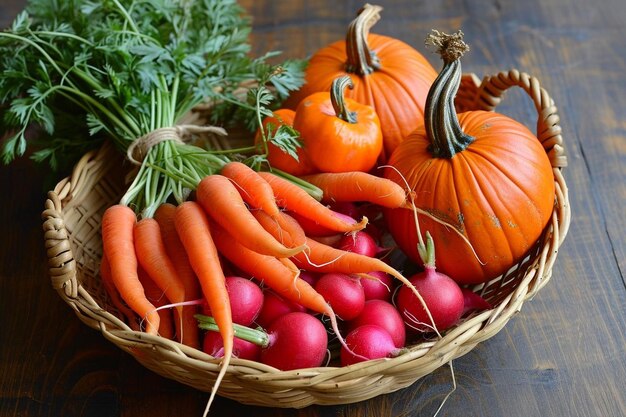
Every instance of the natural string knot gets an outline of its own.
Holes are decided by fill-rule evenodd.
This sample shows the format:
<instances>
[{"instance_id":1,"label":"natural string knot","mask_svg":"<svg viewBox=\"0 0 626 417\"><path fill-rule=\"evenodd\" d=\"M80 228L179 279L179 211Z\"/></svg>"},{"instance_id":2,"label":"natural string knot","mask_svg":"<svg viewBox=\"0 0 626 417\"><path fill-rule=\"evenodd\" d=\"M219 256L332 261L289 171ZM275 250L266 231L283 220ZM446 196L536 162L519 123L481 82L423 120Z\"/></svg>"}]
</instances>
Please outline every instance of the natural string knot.
<instances>
[{"instance_id":1,"label":"natural string knot","mask_svg":"<svg viewBox=\"0 0 626 417\"><path fill-rule=\"evenodd\" d=\"M171 127L165 127L157 129L133 141L127 149L127 159L134 164L140 165L150 149L157 144L167 140L171 140L180 143L188 143L196 136L212 136L217 135L226 137L227 133L223 128L215 126L207 126L188 124L184 124Z\"/></svg>"}]
</instances>

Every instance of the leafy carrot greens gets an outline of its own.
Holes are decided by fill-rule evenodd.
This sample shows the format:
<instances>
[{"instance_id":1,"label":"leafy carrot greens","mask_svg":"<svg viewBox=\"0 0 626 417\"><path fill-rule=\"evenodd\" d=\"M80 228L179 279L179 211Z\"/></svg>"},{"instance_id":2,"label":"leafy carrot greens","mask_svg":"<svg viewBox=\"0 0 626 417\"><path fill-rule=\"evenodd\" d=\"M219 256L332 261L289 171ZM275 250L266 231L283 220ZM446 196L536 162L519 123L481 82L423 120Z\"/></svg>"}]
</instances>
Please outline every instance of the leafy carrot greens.
<instances>
[{"instance_id":1,"label":"leafy carrot greens","mask_svg":"<svg viewBox=\"0 0 626 417\"><path fill-rule=\"evenodd\" d=\"M5 164L33 148L33 159L48 161L53 168L65 166L86 150L99 146L105 138L112 140L121 152L126 152L135 141L159 129L177 126L199 104L211 104L212 124L228 127L229 121L245 121L249 128L255 127L259 114L268 115L273 103L278 103L303 83L302 62L287 61L277 67L268 62L278 54L274 52L252 59L248 39L252 24L242 8L233 0L66 0L30 0L25 11L17 17L10 28L0 33L0 101L4 114L0 124L0 135L6 135L1 154ZM215 172L229 159L225 154L184 144L172 137L151 147L145 156L138 174L122 201L147 217L156 207L172 195L180 200L185 193L176 177L193 178ZM271 95L261 103L241 94L241 86L251 82ZM31 126L37 127L36 141L29 137Z\"/></svg>"}]
</instances>

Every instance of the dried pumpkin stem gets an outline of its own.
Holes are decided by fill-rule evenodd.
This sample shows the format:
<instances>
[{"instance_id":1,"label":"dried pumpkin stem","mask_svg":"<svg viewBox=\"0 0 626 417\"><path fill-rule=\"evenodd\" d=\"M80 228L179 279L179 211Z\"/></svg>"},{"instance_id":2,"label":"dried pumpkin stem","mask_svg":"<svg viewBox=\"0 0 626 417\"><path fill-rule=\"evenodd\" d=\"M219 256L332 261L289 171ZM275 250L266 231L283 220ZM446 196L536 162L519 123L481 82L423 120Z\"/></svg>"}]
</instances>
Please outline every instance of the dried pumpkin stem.
<instances>
[{"instance_id":1,"label":"dried pumpkin stem","mask_svg":"<svg viewBox=\"0 0 626 417\"><path fill-rule=\"evenodd\" d=\"M445 64L431 87L428 94L425 109L425 120L426 134L431 142L430 151L435 157L444 158L452 158L455 154L464 150L474 141L473 137L462 131L455 109L454 100L460 84L462 73L460 58L469 50L469 46L463 41L463 33L459 31L451 35L434 30L426 39L427 45L435 46Z\"/></svg>"},{"instance_id":2,"label":"dried pumpkin stem","mask_svg":"<svg viewBox=\"0 0 626 417\"><path fill-rule=\"evenodd\" d=\"M353 124L357 123L357 117L356 112L351 111L346 107L344 93L345 88L353 88L353 84L350 76L346 75L334 79L331 88L330 96L332 105L336 115L341 119L349 123Z\"/></svg>"},{"instance_id":3,"label":"dried pumpkin stem","mask_svg":"<svg viewBox=\"0 0 626 417\"><path fill-rule=\"evenodd\" d=\"M347 58L345 70L349 73L355 73L359 75L366 75L371 73L380 68L380 61L375 52L370 49L367 42L369 31L374 24L380 19L380 13L382 7L374 5L366 4L360 10L357 16L350 24L346 37L346 48Z\"/></svg>"}]
</instances>

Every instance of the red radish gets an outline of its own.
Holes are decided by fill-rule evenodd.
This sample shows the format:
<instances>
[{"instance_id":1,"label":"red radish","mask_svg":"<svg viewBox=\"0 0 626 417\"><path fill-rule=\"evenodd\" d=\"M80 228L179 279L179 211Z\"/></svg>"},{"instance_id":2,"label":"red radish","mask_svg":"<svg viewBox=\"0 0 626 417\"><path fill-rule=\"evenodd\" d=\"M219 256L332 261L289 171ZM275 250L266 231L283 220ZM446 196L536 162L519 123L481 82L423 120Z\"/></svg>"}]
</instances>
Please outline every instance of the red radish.
<instances>
[{"instance_id":1,"label":"red radish","mask_svg":"<svg viewBox=\"0 0 626 417\"><path fill-rule=\"evenodd\" d=\"M317 367L322 365L327 354L328 335L325 327L320 320L311 314L300 312L291 312L276 319L269 327L266 332L237 324L233 325L235 336L255 344L261 347L260 362L284 371L296 369ZM206 330L217 331L218 329L213 318L201 315L195 315L199 322L199 327Z\"/></svg>"},{"instance_id":2,"label":"red radish","mask_svg":"<svg viewBox=\"0 0 626 417\"><path fill-rule=\"evenodd\" d=\"M258 362L260 358L261 347L251 342L235 337L233 340L233 356L242 359L252 360ZM219 333L214 331L209 331L205 333L203 343L203 351L212 356L217 358L222 357L224 353L223 342Z\"/></svg>"},{"instance_id":3,"label":"red radish","mask_svg":"<svg viewBox=\"0 0 626 417\"><path fill-rule=\"evenodd\" d=\"M367 256L374 257L384 249L379 247L373 237L364 231L358 231L343 236L336 246L339 249Z\"/></svg>"},{"instance_id":4,"label":"red radish","mask_svg":"<svg viewBox=\"0 0 626 417\"><path fill-rule=\"evenodd\" d=\"M277 318L291 312L306 312L306 308L299 304L286 300L271 290L264 290L264 302L260 312L256 320L257 324L264 328L268 328L273 321Z\"/></svg>"},{"instance_id":5,"label":"red radish","mask_svg":"<svg viewBox=\"0 0 626 417\"><path fill-rule=\"evenodd\" d=\"M387 331L392 337L395 347L400 348L404 346L406 338L406 334L404 322L402 317L396 308L391 303L381 300L370 300L365 303L364 308L360 315L348 323L348 329L351 330L364 325L376 325Z\"/></svg>"},{"instance_id":6,"label":"red radish","mask_svg":"<svg viewBox=\"0 0 626 417\"><path fill-rule=\"evenodd\" d=\"M397 348L394 343L392 336L384 329L376 325L363 325L352 330L346 337L346 344L352 349L353 353L348 352L343 346L341 349L340 355L342 367L367 360L397 356L402 350Z\"/></svg>"},{"instance_id":7,"label":"red radish","mask_svg":"<svg viewBox=\"0 0 626 417\"><path fill-rule=\"evenodd\" d=\"M250 280L242 277L234 276L225 277L227 291L229 295L233 322L246 326L252 324L257 318L260 312L264 302L264 296L262 291L257 284ZM206 315L211 316L211 312L206 304L202 310Z\"/></svg>"},{"instance_id":8,"label":"red radish","mask_svg":"<svg viewBox=\"0 0 626 417\"><path fill-rule=\"evenodd\" d=\"M359 315L363 309L365 302L365 295L359 278L355 278L343 273L328 273L321 276L314 287L317 292L323 296L335 312L337 316L346 321L353 319Z\"/></svg>"},{"instance_id":9,"label":"red radish","mask_svg":"<svg viewBox=\"0 0 626 417\"><path fill-rule=\"evenodd\" d=\"M435 254L434 245L431 235L427 232L427 242L425 247L422 243L418 248L424 262L424 271L413 275L409 280L422 297L428 311L424 307L422 303L408 286L402 286L397 293L396 300L396 306L403 316L407 326L421 332L442 331L449 328L458 322L463 312L464 306L464 298L460 286L447 275L437 272L435 268Z\"/></svg>"},{"instance_id":10,"label":"red radish","mask_svg":"<svg viewBox=\"0 0 626 417\"><path fill-rule=\"evenodd\" d=\"M313 272L309 271L301 271L300 274L300 278L307 282L309 285L314 286L317 281L320 277L321 275L318 273Z\"/></svg>"},{"instance_id":11,"label":"red radish","mask_svg":"<svg viewBox=\"0 0 626 417\"><path fill-rule=\"evenodd\" d=\"M319 319L307 313L293 312L282 316L273 321L267 330L269 337L269 345L263 348L261 354L261 362L282 370L288 370L321 366L326 356L328 339L326 328Z\"/></svg>"},{"instance_id":12,"label":"red radish","mask_svg":"<svg viewBox=\"0 0 626 417\"><path fill-rule=\"evenodd\" d=\"M346 215L355 219L359 219L363 217L363 216L356 204L352 202L329 202L329 206L332 210Z\"/></svg>"},{"instance_id":13,"label":"red radish","mask_svg":"<svg viewBox=\"0 0 626 417\"><path fill-rule=\"evenodd\" d=\"M386 301L391 301L392 296L395 285L395 280L387 273L380 271L375 271L365 274L368 276L361 276L361 284L363 288L366 300L380 299Z\"/></svg>"},{"instance_id":14,"label":"red radish","mask_svg":"<svg viewBox=\"0 0 626 417\"><path fill-rule=\"evenodd\" d=\"M478 310L478 311L487 310L492 308L491 304L484 299L484 298L467 288L462 288L462 291L464 299L464 308L462 314L462 316L470 312Z\"/></svg>"}]
</instances>

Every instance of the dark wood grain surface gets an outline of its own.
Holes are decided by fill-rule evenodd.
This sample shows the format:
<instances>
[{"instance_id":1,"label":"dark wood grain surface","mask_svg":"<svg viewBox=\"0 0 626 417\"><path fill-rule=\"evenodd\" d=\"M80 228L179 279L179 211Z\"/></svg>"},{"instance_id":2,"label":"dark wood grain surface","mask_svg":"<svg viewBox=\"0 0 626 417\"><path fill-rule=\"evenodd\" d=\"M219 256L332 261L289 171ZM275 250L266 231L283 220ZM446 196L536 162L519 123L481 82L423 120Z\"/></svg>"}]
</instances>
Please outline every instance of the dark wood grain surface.
<instances>
[{"instance_id":1,"label":"dark wood grain surface","mask_svg":"<svg viewBox=\"0 0 626 417\"><path fill-rule=\"evenodd\" d=\"M431 27L446 31L463 30L472 49L464 61L464 69L480 76L515 67L538 77L558 105L570 166L565 170L573 216L570 231L554 268L552 280L496 335L453 363L458 387L444 406L439 416L582 417L626 417L626 296L625 279L626 259L626 174L626 3L622 0L474 0L414 1L379 1L385 10L374 32L396 37L418 48L439 68L439 63L422 43ZM83 325L52 289L48 281L40 216L46 192L57 179L25 159L0 168L0 417L65 416L98 417L201 416L208 395L151 373L94 331ZM330 42L343 37L346 25L363 3L337 0L293 1L246 0L241 2L254 17L254 51L282 50L287 57L304 57ZM451 387L450 368L444 367L404 390L356 404L332 407L314 406L300 410L250 407L220 397L214 405L211 416L431 416ZM521 94L511 93L501 110L533 127L535 114L532 106ZM6 27L23 6L25 0L0 0L0 27Z\"/></svg>"}]
</instances>

